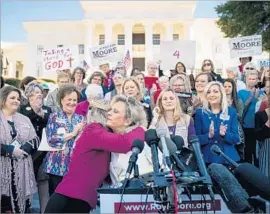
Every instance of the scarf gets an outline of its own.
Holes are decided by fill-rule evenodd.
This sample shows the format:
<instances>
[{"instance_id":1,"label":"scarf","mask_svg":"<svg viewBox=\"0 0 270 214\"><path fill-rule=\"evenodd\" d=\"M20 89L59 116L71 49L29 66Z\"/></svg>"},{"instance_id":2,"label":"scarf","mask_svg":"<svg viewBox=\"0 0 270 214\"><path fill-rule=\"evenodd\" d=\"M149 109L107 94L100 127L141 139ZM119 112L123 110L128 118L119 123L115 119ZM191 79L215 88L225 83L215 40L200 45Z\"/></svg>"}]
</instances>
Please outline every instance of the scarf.
<instances>
[{"instance_id":1,"label":"scarf","mask_svg":"<svg viewBox=\"0 0 270 214\"><path fill-rule=\"evenodd\" d=\"M184 123L183 124L183 120L181 120L181 119L176 122L174 135L176 136L180 136L183 138L184 142L184 147L188 148L188 129L190 122L190 116L183 114ZM164 116L160 116L158 121L157 123L150 126L149 129L156 129L159 127L164 127L166 130L166 137L170 138L170 134L168 126L165 120Z\"/></svg>"},{"instance_id":2,"label":"scarf","mask_svg":"<svg viewBox=\"0 0 270 214\"><path fill-rule=\"evenodd\" d=\"M20 210L20 213L24 213L27 199L32 200L33 195L37 190L33 167L32 158L30 154L28 157L18 161L14 159L13 164L12 163L11 158L2 156L0 156L0 174L1 180L0 191L1 195L5 195L11 197L11 203L14 214L15 210L14 200L17 200L18 206ZM38 145L33 145L39 143L38 138L34 129L29 119L21 114L15 113L13 117L14 122L17 133L16 139L22 144L30 141L34 142L32 146L37 148ZM12 143L12 138L10 134L10 127L6 119L0 110L0 140L1 144L8 145ZM15 173L14 183L17 193L17 198L14 198L12 191L12 176L11 178L12 169Z\"/></svg>"}]
</instances>

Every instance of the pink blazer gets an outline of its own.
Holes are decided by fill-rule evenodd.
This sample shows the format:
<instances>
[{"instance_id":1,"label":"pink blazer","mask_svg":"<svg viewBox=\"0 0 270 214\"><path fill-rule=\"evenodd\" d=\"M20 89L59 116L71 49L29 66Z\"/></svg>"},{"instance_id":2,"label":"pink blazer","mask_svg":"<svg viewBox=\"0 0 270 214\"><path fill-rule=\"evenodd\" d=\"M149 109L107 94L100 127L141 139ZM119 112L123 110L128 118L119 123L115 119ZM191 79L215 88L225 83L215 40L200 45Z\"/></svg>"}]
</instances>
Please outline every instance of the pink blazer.
<instances>
[{"instance_id":1,"label":"pink blazer","mask_svg":"<svg viewBox=\"0 0 270 214\"><path fill-rule=\"evenodd\" d=\"M92 209L96 207L97 199L97 194L96 189L100 187L103 181L109 173L110 152L121 153L126 153L130 151L132 144L135 139L139 139L144 140L145 131L139 127L128 133L122 135L109 132L99 124L93 123L87 126L78 140L70 162L68 173L64 177L62 181L57 187L56 192L69 197L82 200L88 202Z\"/></svg>"},{"instance_id":2,"label":"pink blazer","mask_svg":"<svg viewBox=\"0 0 270 214\"><path fill-rule=\"evenodd\" d=\"M85 101L83 101L78 104L77 105L75 111L75 113L83 116L86 117L88 112L89 107L89 103L86 99Z\"/></svg>"}]
</instances>

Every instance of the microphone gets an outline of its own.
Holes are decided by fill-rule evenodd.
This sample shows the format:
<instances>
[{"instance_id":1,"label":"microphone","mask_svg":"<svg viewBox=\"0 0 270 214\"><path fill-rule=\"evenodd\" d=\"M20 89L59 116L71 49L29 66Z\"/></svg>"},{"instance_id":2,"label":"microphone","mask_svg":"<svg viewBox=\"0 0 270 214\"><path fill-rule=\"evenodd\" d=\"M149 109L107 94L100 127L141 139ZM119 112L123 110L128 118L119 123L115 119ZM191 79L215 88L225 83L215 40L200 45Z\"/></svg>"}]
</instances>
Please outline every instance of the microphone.
<instances>
[{"instance_id":1,"label":"microphone","mask_svg":"<svg viewBox=\"0 0 270 214\"><path fill-rule=\"evenodd\" d=\"M218 146L214 145L211 147L211 151L215 154L219 155L223 158L234 167L235 167L234 172L234 174L237 179L243 188L247 191L250 196L254 196L259 195L263 198L269 201L270 197L270 182L268 178L257 168L251 164L249 163L245 163L239 164L235 163L232 159L225 155Z\"/></svg>"},{"instance_id":2,"label":"microphone","mask_svg":"<svg viewBox=\"0 0 270 214\"><path fill-rule=\"evenodd\" d=\"M176 164L177 164L178 168L182 170L183 171L188 171L186 167L181 161L178 157L178 155L176 153L178 149L177 148L176 144L170 139L166 137L165 138L167 147L170 155ZM163 150L162 143L159 143L159 147L162 152ZM178 136L178 137L183 139L182 137ZM179 146L179 143L178 144Z\"/></svg>"},{"instance_id":3,"label":"microphone","mask_svg":"<svg viewBox=\"0 0 270 214\"><path fill-rule=\"evenodd\" d=\"M144 147L144 141L137 139L132 143L132 153L129 160L129 164L127 169L126 171L125 178L123 183L123 187L125 187L126 186L132 172L132 170L134 167L136 163L138 158L138 154L141 153Z\"/></svg>"},{"instance_id":4,"label":"microphone","mask_svg":"<svg viewBox=\"0 0 270 214\"><path fill-rule=\"evenodd\" d=\"M242 164L238 164L240 165L236 168L234 172L235 176L244 189L247 191L250 196L254 196L258 195L267 200L270 200L270 181L268 177L263 174L260 170L251 164L249 163L244 163Z\"/></svg>"},{"instance_id":5,"label":"microphone","mask_svg":"<svg viewBox=\"0 0 270 214\"><path fill-rule=\"evenodd\" d=\"M167 147L165 138L166 134L166 129L163 127L158 127L156 130L157 135L160 139L162 144L162 148L164 159L165 157L165 162L167 166L170 170L171 166L171 164L170 155Z\"/></svg>"},{"instance_id":6,"label":"microphone","mask_svg":"<svg viewBox=\"0 0 270 214\"><path fill-rule=\"evenodd\" d=\"M178 151L182 151L181 150L184 146L184 140L181 136L177 136L177 135L173 137L172 136L172 140L176 146Z\"/></svg>"},{"instance_id":7,"label":"microphone","mask_svg":"<svg viewBox=\"0 0 270 214\"><path fill-rule=\"evenodd\" d=\"M211 177L215 182L215 183L220 191L221 190L223 194L225 194L224 200L226 204L233 214L234 213L245 213L252 209L249 204L248 200L249 196L247 193L238 182L237 180L227 168L221 164L212 163L208 168L208 171Z\"/></svg>"},{"instance_id":8,"label":"microphone","mask_svg":"<svg viewBox=\"0 0 270 214\"><path fill-rule=\"evenodd\" d=\"M206 184L208 188L210 197L214 204L215 204L215 200L214 193L212 187L212 183L211 178L208 173L206 167L205 163L203 159L201 151L199 142L199 138L195 135L187 137L190 143L191 143L196 157L197 163L199 167L199 170L201 174L204 178L204 184Z\"/></svg>"},{"instance_id":9,"label":"microphone","mask_svg":"<svg viewBox=\"0 0 270 214\"><path fill-rule=\"evenodd\" d=\"M231 165L235 168L239 166L238 164L222 152L219 146L215 145L212 145L210 149L212 153L217 155L221 157L225 160Z\"/></svg>"},{"instance_id":10,"label":"microphone","mask_svg":"<svg viewBox=\"0 0 270 214\"><path fill-rule=\"evenodd\" d=\"M153 168L154 173L159 173L159 165L158 152L157 148L158 142L158 137L155 129L150 129L145 132L145 138L146 142L151 149L152 158Z\"/></svg>"}]
</instances>

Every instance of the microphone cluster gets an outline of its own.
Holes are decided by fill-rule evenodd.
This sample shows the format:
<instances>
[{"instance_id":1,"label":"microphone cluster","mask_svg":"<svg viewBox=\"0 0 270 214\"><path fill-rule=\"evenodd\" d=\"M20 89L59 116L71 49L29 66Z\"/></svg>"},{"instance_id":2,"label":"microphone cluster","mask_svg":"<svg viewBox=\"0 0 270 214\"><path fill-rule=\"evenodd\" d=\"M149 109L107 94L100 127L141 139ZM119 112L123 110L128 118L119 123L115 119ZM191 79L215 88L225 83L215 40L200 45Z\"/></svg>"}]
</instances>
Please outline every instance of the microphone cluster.
<instances>
[{"instance_id":1,"label":"microphone cluster","mask_svg":"<svg viewBox=\"0 0 270 214\"><path fill-rule=\"evenodd\" d=\"M212 164L207 168L203 159L200 147L199 138L196 136L189 136L188 141L192 148L188 148L184 147L184 139L180 136L175 136L171 138L167 137L165 128L160 128L156 129L150 129L145 132L145 140L147 144L151 149L151 156L153 169L152 178L152 185L154 201L164 203L171 200L166 194L174 188L175 183L181 187L180 189L184 189L189 198L192 199L188 187L205 186L208 191L212 202L215 208L215 195L214 195L212 179L215 185L215 189L221 189L220 194L225 196L228 208L234 212L248 212L257 206L267 202L270 211L270 184L269 179L260 172L258 168L248 163L239 164L235 162L222 152L222 150L216 145L211 146L211 151L225 160L231 167L231 171L220 164ZM136 163L139 154L144 148L144 142L140 140L135 140L132 146L132 154L130 157L129 164L122 187L126 188L130 179L130 175L134 169L134 174L138 174L138 167ZM190 159L196 157L196 168L190 166ZM183 160L183 151L188 151L189 153L187 160ZM162 164L159 161L159 152L162 152L163 158Z\"/></svg>"}]
</instances>

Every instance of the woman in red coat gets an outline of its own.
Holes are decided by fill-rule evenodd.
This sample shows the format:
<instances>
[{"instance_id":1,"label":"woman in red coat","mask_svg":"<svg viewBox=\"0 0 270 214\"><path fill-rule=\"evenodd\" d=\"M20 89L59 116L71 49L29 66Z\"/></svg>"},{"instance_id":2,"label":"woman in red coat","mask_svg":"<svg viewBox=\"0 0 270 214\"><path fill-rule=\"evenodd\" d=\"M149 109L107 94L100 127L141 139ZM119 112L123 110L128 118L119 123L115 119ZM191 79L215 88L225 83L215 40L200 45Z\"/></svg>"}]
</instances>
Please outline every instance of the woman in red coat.
<instances>
[{"instance_id":1,"label":"woman in red coat","mask_svg":"<svg viewBox=\"0 0 270 214\"><path fill-rule=\"evenodd\" d=\"M80 213L89 213L90 210L95 208L97 201L97 194L96 189L100 187L103 181L107 176L109 172L110 154L111 152L122 153L126 153L130 151L132 143L136 139L144 140L144 128L140 126L146 122L146 115L140 113L143 112L143 107L134 97L116 96L111 103L112 103L111 107L108 112L108 114L103 107L99 106L91 111L91 123L85 129L76 143L75 149L69 166L69 170L57 188L55 192L51 197L46 208L45 213L63 213L67 212ZM105 125L113 131L113 133L109 132L105 127ZM129 130L133 127L132 131L125 133L125 130ZM107 113L107 121L106 120L106 113Z\"/></svg>"}]
</instances>

